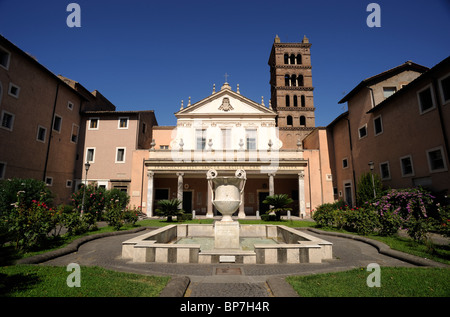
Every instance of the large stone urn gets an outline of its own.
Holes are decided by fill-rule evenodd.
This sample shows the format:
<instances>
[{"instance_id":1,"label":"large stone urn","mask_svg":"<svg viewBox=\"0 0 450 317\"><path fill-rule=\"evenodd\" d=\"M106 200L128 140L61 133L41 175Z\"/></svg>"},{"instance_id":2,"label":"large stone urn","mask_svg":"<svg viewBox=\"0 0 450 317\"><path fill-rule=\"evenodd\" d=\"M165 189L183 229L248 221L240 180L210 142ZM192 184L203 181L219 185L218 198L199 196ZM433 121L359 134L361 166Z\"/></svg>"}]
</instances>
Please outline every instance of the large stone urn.
<instances>
[{"instance_id":1,"label":"large stone urn","mask_svg":"<svg viewBox=\"0 0 450 317\"><path fill-rule=\"evenodd\" d=\"M217 173L214 169L210 169L207 173L208 182L212 192L212 203L222 215L221 221L215 223L215 248L227 248L234 249L239 248L239 223L233 220L231 216L238 209L242 202L241 199L241 195L244 189L246 181L246 174L244 170L237 170L234 177L217 177Z\"/></svg>"},{"instance_id":2,"label":"large stone urn","mask_svg":"<svg viewBox=\"0 0 450 317\"><path fill-rule=\"evenodd\" d=\"M237 170L234 177L217 177L217 173L214 169L210 169L207 174L208 183L212 191L212 203L222 215L221 222L229 222L233 221L231 217L233 213L237 210L242 203L241 199L241 195L244 189L246 180L246 174L244 170Z\"/></svg>"}]
</instances>

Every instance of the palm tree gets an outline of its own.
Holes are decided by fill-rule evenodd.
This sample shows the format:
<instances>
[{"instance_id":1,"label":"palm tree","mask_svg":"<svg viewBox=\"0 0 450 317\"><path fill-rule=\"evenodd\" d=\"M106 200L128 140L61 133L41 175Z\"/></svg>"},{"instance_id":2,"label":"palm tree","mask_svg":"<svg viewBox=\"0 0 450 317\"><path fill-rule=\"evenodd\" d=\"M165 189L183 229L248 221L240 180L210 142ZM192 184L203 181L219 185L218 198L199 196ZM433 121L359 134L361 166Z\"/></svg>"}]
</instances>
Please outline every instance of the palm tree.
<instances>
[{"instance_id":1,"label":"palm tree","mask_svg":"<svg viewBox=\"0 0 450 317\"><path fill-rule=\"evenodd\" d=\"M168 222L172 222L172 217L175 216L179 217L183 214L183 210L179 209L179 207L182 203L183 202L177 199L171 199L169 200L162 200L158 202L158 204L159 208L155 210L158 215L162 216L166 216Z\"/></svg>"},{"instance_id":2,"label":"palm tree","mask_svg":"<svg viewBox=\"0 0 450 317\"><path fill-rule=\"evenodd\" d=\"M294 201L290 198L289 198L287 194L276 194L271 196L267 196L263 202L265 204L271 205L269 210L268 213L275 212L277 222L278 221L279 221L281 217L281 212L285 211L289 211L293 209L292 208L287 206L293 202Z\"/></svg>"}]
</instances>

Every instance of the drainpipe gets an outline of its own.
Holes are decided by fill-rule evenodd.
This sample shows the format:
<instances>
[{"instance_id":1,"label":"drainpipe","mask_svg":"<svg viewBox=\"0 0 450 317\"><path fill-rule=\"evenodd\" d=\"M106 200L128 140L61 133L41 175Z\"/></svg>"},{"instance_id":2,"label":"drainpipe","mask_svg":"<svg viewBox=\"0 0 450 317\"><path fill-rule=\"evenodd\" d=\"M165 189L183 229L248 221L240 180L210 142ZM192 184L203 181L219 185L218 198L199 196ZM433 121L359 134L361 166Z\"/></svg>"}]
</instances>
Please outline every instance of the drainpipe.
<instances>
[{"instance_id":1,"label":"drainpipe","mask_svg":"<svg viewBox=\"0 0 450 317\"><path fill-rule=\"evenodd\" d=\"M57 101L59 90L60 83L58 82L56 87L56 91L53 108L52 115L50 130L47 149L45 162L43 174L43 179L44 183L46 180L46 176L48 164L49 155L50 151L51 142L53 133L53 129L55 114L56 109Z\"/></svg>"},{"instance_id":2,"label":"drainpipe","mask_svg":"<svg viewBox=\"0 0 450 317\"><path fill-rule=\"evenodd\" d=\"M450 161L449 157L450 151L447 135L443 118L442 113L442 108L440 95L438 87L438 83L436 79L433 80L434 92L435 94L439 119L440 124L443 137L444 141L444 145L447 153L447 161Z\"/></svg>"},{"instance_id":3,"label":"drainpipe","mask_svg":"<svg viewBox=\"0 0 450 317\"><path fill-rule=\"evenodd\" d=\"M350 151L351 156L352 172L353 182L354 192L354 196L356 197L352 197L352 204L356 198L357 188L355 171L353 153L353 148L352 144L351 131L350 122L348 118L348 117L346 118L347 122L349 139Z\"/></svg>"}]
</instances>

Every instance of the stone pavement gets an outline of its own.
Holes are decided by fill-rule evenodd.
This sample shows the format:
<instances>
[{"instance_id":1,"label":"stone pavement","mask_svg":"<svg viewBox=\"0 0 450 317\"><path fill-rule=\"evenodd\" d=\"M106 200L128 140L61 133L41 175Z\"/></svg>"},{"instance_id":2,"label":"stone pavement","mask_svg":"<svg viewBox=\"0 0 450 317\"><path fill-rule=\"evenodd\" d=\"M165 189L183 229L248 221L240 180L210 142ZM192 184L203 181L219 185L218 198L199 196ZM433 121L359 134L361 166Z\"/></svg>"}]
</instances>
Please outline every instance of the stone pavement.
<instances>
[{"instance_id":1,"label":"stone pavement","mask_svg":"<svg viewBox=\"0 0 450 317\"><path fill-rule=\"evenodd\" d=\"M92 237L83 238L65 249L25 259L20 263L38 263L46 265L66 266L70 263L77 263L81 266L98 266L113 270L148 275L168 275L173 277L161 294L161 297L293 297L297 295L283 277L290 275L307 275L319 273L342 271L360 267L366 267L370 263L376 263L382 266L403 266L407 267L422 266L429 266L450 267L446 265L392 250L382 243L362 237L330 232L324 232L314 229L306 229L310 235L318 235L322 238L333 243L333 259L317 264L310 263L300 264L211 264L135 263L121 258L121 252L122 242L152 229L140 228L133 231L103 234Z\"/></svg>"}]
</instances>

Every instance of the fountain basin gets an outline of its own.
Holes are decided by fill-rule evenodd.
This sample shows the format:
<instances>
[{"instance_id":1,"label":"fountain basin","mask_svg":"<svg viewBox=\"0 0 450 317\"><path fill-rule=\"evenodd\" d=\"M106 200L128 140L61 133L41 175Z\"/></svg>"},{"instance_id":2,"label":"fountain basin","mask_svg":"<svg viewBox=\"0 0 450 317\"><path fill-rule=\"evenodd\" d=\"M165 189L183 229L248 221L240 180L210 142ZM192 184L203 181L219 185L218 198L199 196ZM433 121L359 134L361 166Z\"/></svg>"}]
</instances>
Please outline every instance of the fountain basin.
<instances>
[{"instance_id":1,"label":"fountain basin","mask_svg":"<svg viewBox=\"0 0 450 317\"><path fill-rule=\"evenodd\" d=\"M214 247L205 249L200 243L195 243L195 238L205 238L214 239L215 235L214 225L190 224L181 225L172 225L157 229L123 242L122 247L122 258L136 262L179 263L201 263L205 264L218 263L264 264L291 263L320 263L324 260L332 259L332 243L312 236L304 232L281 225L239 225L240 246L245 238L258 238L253 244L253 248L235 248L231 249ZM176 243L185 238L193 239L192 243ZM263 239L271 239L270 243Z\"/></svg>"}]
</instances>

